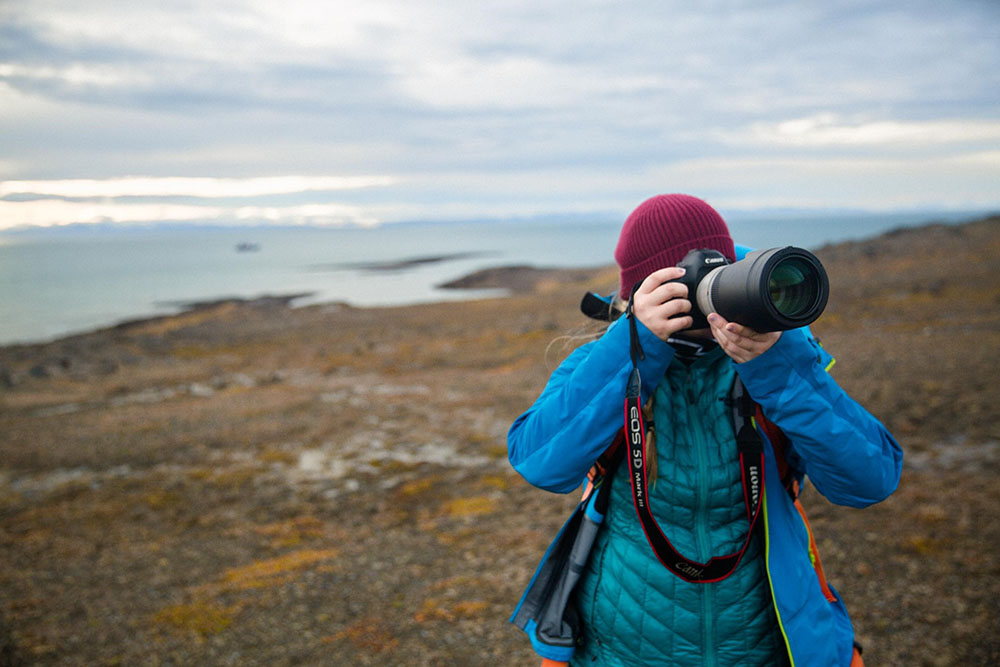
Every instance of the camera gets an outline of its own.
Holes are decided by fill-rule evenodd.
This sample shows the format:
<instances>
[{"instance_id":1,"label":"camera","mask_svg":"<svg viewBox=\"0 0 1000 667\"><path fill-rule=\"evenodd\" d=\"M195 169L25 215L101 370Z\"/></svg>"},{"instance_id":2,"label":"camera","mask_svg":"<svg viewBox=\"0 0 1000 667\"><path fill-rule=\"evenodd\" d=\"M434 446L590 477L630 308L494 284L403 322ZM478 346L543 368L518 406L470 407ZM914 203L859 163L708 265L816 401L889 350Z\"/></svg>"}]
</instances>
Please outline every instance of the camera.
<instances>
[{"instance_id":1,"label":"camera","mask_svg":"<svg viewBox=\"0 0 1000 667\"><path fill-rule=\"evenodd\" d=\"M694 319L692 329L707 328L707 314L715 312L726 319L749 327L759 332L781 331L809 325L819 318L826 306L829 294L829 281L825 270L818 258L808 251L797 247L787 246L750 252L743 260L732 263L720 252L709 249L693 249L676 265L686 269L685 276L675 281L686 285L692 306L690 314Z\"/></svg>"}]
</instances>

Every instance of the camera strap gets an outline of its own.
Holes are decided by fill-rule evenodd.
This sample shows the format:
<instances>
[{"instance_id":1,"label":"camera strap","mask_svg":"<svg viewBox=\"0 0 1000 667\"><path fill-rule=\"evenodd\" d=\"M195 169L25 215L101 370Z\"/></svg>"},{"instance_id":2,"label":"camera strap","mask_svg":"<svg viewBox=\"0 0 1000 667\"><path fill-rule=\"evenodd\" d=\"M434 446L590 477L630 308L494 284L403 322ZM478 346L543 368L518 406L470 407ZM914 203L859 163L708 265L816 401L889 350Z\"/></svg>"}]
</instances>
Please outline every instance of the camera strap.
<instances>
[{"instance_id":1,"label":"camera strap","mask_svg":"<svg viewBox=\"0 0 1000 667\"><path fill-rule=\"evenodd\" d=\"M727 578L739 565L757 525L761 509L761 496L764 480L764 462L763 443L752 422L755 406L745 389L739 400L738 408L742 423L737 434L737 447L741 468L741 475L748 525L747 535L741 547L731 554L712 557L706 564L690 560L676 550L655 520L649 503L646 473L646 439L641 406L641 379L637 362L645 357L639 341L633 306L634 290L626 310L630 320L630 350L633 367L627 384L625 402L625 426L629 471L634 505L647 540L659 560L665 567L683 580L694 583L712 583Z\"/></svg>"}]
</instances>

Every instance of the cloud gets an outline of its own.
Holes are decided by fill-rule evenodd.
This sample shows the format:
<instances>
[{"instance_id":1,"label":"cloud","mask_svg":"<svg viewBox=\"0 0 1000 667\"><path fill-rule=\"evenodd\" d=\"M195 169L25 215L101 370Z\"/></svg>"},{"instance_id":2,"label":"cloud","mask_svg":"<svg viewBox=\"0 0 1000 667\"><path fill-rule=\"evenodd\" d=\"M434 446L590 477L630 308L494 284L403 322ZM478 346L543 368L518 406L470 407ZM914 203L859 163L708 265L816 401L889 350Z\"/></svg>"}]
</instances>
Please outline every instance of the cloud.
<instances>
[{"instance_id":1,"label":"cloud","mask_svg":"<svg viewBox=\"0 0 1000 667\"><path fill-rule=\"evenodd\" d=\"M81 179L38 181L0 181L0 197L28 194L72 198L169 197L200 197L209 198L232 197L252 197L313 191L336 191L389 185L396 181L393 177L385 176L282 176L248 178L134 177L99 180L95 179Z\"/></svg>"},{"instance_id":2,"label":"cloud","mask_svg":"<svg viewBox=\"0 0 1000 667\"><path fill-rule=\"evenodd\" d=\"M196 222L222 224L341 225L373 226L381 221L362 207L335 203L276 206L231 206L152 203L83 202L52 200L17 202L0 200L0 229L27 226L47 227L81 223L107 223Z\"/></svg>"},{"instance_id":3,"label":"cloud","mask_svg":"<svg viewBox=\"0 0 1000 667\"><path fill-rule=\"evenodd\" d=\"M1000 142L1000 119L943 119L918 121L882 120L850 123L831 113L822 113L817 115L774 122L756 123L741 131L719 133L720 139L728 143L740 145L813 147L850 147L863 146L920 148L962 145L977 145Z\"/></svg>"},{"instance_id":4,"label":"cloud","mask_svg":"<svg viewBox=\"0 0 1000 667\"><path fill-rule=\"evenodd\" d=\"M67 86L81 87L85 86L106 87L116 87L128 85L148 85L152 81L146 76L128 76L123 69L105 65L90 65L78 63L71 63L61 67L20 65L16 64L0 64L0 77L9 80L29 80L50 82L55 81Z\"/></svg>"},{"instance_id":5,"label":"cloud","mask_svg":"<svg viewBox=\"0 0 1000 667\"><path fill-rule=\"evenodd\" d=\"M530 204L560 211L587 202L596 207L631 199L635 192L672 186L655 175L692 182L684 169L706 162L772 159L772 177L782 179L777 165L786 165L799 189L785 189L790 202L842 198L825 180L840 161L882 160L885 168L908 173L909 166L1000 150L1000 42L996 38L1000 4L971 2L943 5L925 0L794 2L763 0L703 5L681 2L512 1L445 5L427 0L350 2L230 0L221 3L28 0L0 5L0 129L5 153L0 175L13 181L102 181L92 187L115 193L136 173L163 180L143 196L214 196L163 193L169 179L198 177L205 188L283 173L302 176L392 174L397 181L364 191L371 216L436 217L460 211L521 211ZM735 201L752 201L763 185L725 168L703 184ZM328 206L330 190L359 199L363 191L318 187L310 202ZM994 185L971 198L1000 201ZM805 164L815 183L798 178L796 164Z\"/></svg>"},{"instance_id":6,"label":"cloud","mask_svg":"<svg viewBox=\"0 0 1000 667\"><path fill-rule=\"evenodd\" d=\"M238 222L281 224L339 225L343 224L372 225L380 221L378 216L360 206L329 201L300 204L262 205L247 203L223 203L225 199L258 199L266 196L340 192L393 185L398 180L388 176L282 176L245 178L144 177L24 181L0 181L0 228L28 225L45 226L98 222L139 223L162 221ZM193 204L179 204L168 200L177 198L204 200Z\"/></svg>"},{"instance_id":7,"label":"cloud","mask_svg":"<svg viewBox=\"0 0 1000 667\"><path fill-rule=\"evenodd\" d=\"M1000 182L1000 150L988 150L946 157L840 156L823 155L786 157L772 156L704 158L686 161L651 170L646 176L649 180L676 184L679 190L701 193L714 204L731 209L750 209L772 207L824 208L835 207L879 210L932 208L982 209L996 206L995 183Z\"/></svg>"},{"instance_id":8,"label":"cloud","mask_svg":"<svg viewBox=\"0 0 1000 667\"><path fill-rule=\"evenodd\" d=\"M765 2L698 8L673 3L641 3L624 7L561 2L534 9L522 3L475 4L443 8L428 2L246 2L178 7L168 3L49 2L45 11L32 11L29 0L19 10L8 6L9 33L29 49L23 63L13 47L4 55L27 76L1 76L27 89L65 79L75 83L46 93L88 99L83 83L93 82L89 99L96 103L143 104L155 109L183 99L193 106L238 105L338 108L358 103L452 111L531 109L567 110L577 105L595 105L603 112L619 110L618 99L659 109L669 115L681 111L748 112L823 104L831 109L867 101L904 101L934 85L947 94L988 89L974 80L973 67L994 63L998 49L981 46L990 33L970 22L976 13L896 3L878 9L840 1L819 7ZM296 70L328 84L302 87ZM950 42L960 35L967 41L961 52L948 52ZM944 75L953 83L939 88Z\"/></svg>"}]
</instances>

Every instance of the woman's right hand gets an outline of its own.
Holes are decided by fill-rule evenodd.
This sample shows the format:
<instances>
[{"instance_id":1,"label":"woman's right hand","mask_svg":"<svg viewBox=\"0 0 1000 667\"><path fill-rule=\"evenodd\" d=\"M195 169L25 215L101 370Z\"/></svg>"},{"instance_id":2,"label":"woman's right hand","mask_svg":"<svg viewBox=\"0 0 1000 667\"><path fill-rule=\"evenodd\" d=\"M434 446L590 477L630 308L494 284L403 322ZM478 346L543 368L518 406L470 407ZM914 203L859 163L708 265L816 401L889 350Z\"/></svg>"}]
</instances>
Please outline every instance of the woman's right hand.
<instances>
[{"instance_id":1,"label":"woman's right hand","mask_svg":"<svg viewBox=\"0 0 1000 667\"><path fill-rule=\"evenodd\" d=\"M672 335L693 325L693 317L681 314L690 312L692 305L688 298L688 287L680 282L672 282L685 274L684 269L677 267L667 267L651 274L643 281L633 297L633 315L661 340L665 341Z\"/></svg>"}]
</instances>

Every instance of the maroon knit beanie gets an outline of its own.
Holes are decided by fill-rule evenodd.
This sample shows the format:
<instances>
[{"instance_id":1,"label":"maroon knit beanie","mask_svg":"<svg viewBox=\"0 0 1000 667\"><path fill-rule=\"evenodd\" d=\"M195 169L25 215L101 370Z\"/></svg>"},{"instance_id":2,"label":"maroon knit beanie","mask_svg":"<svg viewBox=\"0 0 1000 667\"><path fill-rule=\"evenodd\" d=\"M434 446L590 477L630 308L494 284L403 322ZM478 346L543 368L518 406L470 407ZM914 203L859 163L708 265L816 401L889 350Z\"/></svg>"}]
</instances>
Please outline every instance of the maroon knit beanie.
<instances>
[{"instance_id":1,"label":"maroon knit beanie","mask_svg":"<svg viewBox=\"0 0 1000 667\"><path fill-rule=\"evenodd\" d=\"M615 259L620 269L620 296L627 300L634 284L643 280L654 271L677 264L691 249L706 248L718 250L731 261L735 261L734 244L726 224L718 212L701 199L681 194L656 195L638 206L625 221L614 254Z\"/></svg>"}]
</instances>

